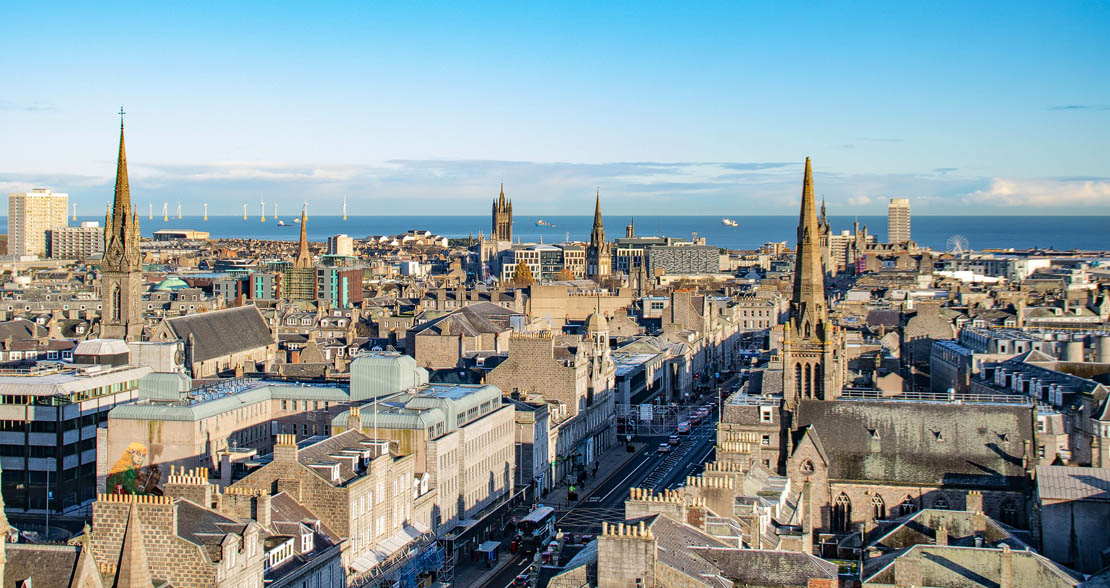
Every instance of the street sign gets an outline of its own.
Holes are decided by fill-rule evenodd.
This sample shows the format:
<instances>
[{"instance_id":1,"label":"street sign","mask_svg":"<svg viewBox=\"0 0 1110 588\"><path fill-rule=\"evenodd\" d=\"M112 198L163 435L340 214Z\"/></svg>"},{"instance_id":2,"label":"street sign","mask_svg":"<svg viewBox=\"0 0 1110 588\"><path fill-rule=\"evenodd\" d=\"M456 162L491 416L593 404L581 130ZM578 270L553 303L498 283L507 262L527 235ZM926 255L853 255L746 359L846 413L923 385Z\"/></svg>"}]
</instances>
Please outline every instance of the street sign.
<instances>
[{"instance_id":1,"label":"street sign","mask_svg":"<svg viewBox=\"0 0 1110 588\"><path fill-rule=\"evenodd\" d=\"M653 404L640 404L640 420L651 421L653 417Z\"/></svg>"}]
</instances>

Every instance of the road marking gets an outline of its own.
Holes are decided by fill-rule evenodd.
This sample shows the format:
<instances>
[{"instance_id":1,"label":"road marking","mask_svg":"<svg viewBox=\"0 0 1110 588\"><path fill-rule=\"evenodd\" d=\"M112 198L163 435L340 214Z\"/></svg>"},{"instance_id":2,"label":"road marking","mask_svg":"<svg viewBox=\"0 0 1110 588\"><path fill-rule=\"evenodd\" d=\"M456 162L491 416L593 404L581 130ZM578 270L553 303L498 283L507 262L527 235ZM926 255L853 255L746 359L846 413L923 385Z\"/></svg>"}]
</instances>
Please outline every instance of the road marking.
<instances>
[{"instance_id":1,"label":"road marking","mask_svg":"<svg viewBox=\"0 0 1110 588\"><path fill-rule=\"evenodd\" d=\"M620 490L625 481L633 475L646 463L651 460L649 455L638 465L623 479L611 490L607 494L602 497L602 501L606 499L615 491Z\"/></svg>"}]
</instances>

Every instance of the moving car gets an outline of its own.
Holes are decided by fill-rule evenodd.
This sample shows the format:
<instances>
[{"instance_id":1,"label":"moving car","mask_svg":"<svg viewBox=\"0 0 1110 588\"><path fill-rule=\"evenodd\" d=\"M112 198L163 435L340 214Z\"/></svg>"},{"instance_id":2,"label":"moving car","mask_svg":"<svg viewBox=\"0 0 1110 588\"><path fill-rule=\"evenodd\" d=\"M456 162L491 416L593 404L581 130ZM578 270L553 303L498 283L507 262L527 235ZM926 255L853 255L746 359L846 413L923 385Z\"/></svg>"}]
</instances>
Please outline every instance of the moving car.
<instances>
[{"instance_id":1,"label":"moving car","mask_svg":"<svg viewBox=\"0 0 1110 588\"><path fill-rule=\"evenodd\" d=\"M680 443L680 439L678 435L671 435L668 440L668 443L673 446L679 445Z\"/></svg>"},{"instance_id":2,"label":"moving car","mask_svg":"<svg viewBox=\"0 0 1110 588\"><path fill-rule=\"evenodd\" d=\"M671 451L671 446L667 443L661 443L657 449L657 453L667 453Z\"/></svg>"},{"instance_id":3,"label":"moving car","mask_svg":"<svg viewBox=\"0 0 1110 588\"><path fill-rule=\"evenodd\" d=\"M688 434L690 431L690 423L686 421L682 421L677 426L677 434Z\"/></svg>"}]
</instances>

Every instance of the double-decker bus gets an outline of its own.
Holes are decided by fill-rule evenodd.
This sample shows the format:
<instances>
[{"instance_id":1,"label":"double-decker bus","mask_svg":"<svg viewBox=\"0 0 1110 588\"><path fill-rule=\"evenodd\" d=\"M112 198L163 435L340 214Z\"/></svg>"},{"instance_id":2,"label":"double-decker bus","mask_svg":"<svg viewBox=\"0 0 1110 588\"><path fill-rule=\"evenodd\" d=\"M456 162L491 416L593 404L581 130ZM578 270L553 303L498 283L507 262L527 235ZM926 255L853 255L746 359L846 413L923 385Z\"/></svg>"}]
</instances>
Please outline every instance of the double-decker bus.
<instances>
[{"instance_id":1,"label":"double-decker bus","mask_svg":"<svg viewBox=\"0 0 1110 588\"><path fill-rule=\"evenodd\" d=\"M521 548L526 553L534 553L539 549L545 548L547 543L555 536L555 511L553 507L541 506L531 512L518 523L517 527L522 537L521 542Z\"/></svg>"}]
</instances>

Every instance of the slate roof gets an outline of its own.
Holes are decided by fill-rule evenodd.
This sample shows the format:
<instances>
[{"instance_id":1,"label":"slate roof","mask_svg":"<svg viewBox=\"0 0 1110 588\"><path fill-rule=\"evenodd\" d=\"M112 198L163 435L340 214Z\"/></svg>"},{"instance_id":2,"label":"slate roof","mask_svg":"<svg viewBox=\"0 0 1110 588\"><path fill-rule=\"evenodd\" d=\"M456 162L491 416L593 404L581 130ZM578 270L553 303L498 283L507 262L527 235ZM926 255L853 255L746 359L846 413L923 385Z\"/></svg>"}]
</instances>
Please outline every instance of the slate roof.
<instances>
[{"instance_id":1,"label":"slate roof","mask_svg":"<svg viewBox=\"0 0 1110 588\"><path fill-rule=\"evenodd\" d=\"M4 569L3 586L16 586L18 582L30 578L32 586L55 587L66 587L70 585L79 556L78 546L58 545L4 544L7 561Z\"/></svg>"},{"instance_id":2,"label":"slate roof","mask_svg":"<svg viewBox=\"0 0 1110 588\"><path fill-rule=\"evenodd\" d=\"M964 511L924 509L915 513L909 518L901 522L877 539L871 544L892 549L904 549L916 544L932 544L936 542L936 530L941 527L946 528L948 535L948 545L974 547L977 534L981 536L989 547L997 547L1004 543L1016 550L1025 550L1028 545L990 517L984 517L985 531L977 531L975 527L975 513Z\"/></svg>"},{"instance_id":3,"label":"slate roof","mask_svg":"<svg viewBox=\"0 0 1110 588\"><path fill-rule=\"evenodd\" d=\"M1042 500L1063 501L1083 500L1088 501L1110 502L1110 469L1106 468L1063 466L1037 466L1036 471L1036 482L1038 494Z\"/></svg>"},{"instance_id":4,"label":"slate roof","mask_svg":"<svg viewBox=\"0 0 1110 588\"><path fill-rule=\"evenodd\" d=\"M742 586L758 586L803 587L807 586L810 578L833 579L838 578L838 566L809 554L798 552L748 549L728 549L697 547L691 547L690 552L721 570L726 578Z\"/></svg>"},{"instance_id":5,"label":"slate roof","mask_svg":"<svg viewBox=\"0 0 1110 588\"><path fill-rule=\"evenodd\" d=\"M799 427L812 426L810 433L816 432L830 461L829 477L838 480L888 481L899 484L943 485L970 488L1020 488L1024 480L1023 455L1025 441L1034 439L1029 406L982 404L963 404L899 401L801 401L798 412Z\"/></svg>"},{"instance_id":6,"label":"slate roof","mask_svg":"<svg viewBox=\"0 0 1110 588\"><path fill-rule=\"evenodd\" d=\"M636 525L640 520L644 520L656 537L658 562L701 582L708 582L712 577L721 575L719 568L708 561L694 555L692 547L707 547L726 548L730 545L689 525L678 522L657 514L646 517L628 520L632 525Z\"/></svg>"},{"instance_id":7,"label":"slate roof","mask_svg":"<svg viewBox=\"0 0 1110 588\"><path fill-rule=\"evenodd\" d=\"M245 530L246 525L238 521L197 505L187 500L180 499L175 502L177 510L177 535L190 542L205 547L213 561L219 561L221 554L219 549L212 550L211 547L220 545L226 535L230 533L241 534Z\"/></svg>"},{"instance_id":8,"label":"slate roof","mask_svg":"<svg viewBox=\"0 0 1110 588\"><path fill-rule=\"evenodd\" d=\"M370 456L374 458L374 453L367 445L360 445L364 441L371 441L370 437L355 429L350 429L303 448L298 451L298 461L305 466L317 463L334 462L339 463L339 482L335 485L340 485L360 475L352 467L352 459L336 459L328 457L331 453L340 453L347 448L356 448L363 451L371 451Z\"/></svg>"},{"instance_id":9,"label":"slate roof","mask_svg":"<svg viewBox=\"0 0 1110 588\"><path fill-rule=\"evenodd\" d=\"M47 336L47 329L30 321L20 318L8 321L0 322L0 340L10 338L13 340L43 337Z\"/></svg>"},{"instance_id":10,"label":"slate roof","mask_svg":"<svg viewBox=\"0 0 1110 588\"><path fill-rule=\"evenodd\" d=\"M286 493L280 492L272 496L271 503L271 521L276 524L281 523L302 523L311 528L318 528L320 534L332 544L340 544L341 538L310 511Z\"/></svg>"},{"instance_id":11,"label":"slate roof","mask_svg":"<svg viewBox=\"0 0 1110 588\"><path fill-rule=\"evenodd\" d=\"M869 326L875 326L898 327L901 323L901 313L897 311L885 310L869 310L866 321Z\"/></svg>"},{"instance_id":12,"label":"slate roof","mask_svg":"<svg viewBox=\"0 0 1110 588\"><path fill-rule=\"evenodd\" d=\"M193 361L201 361L267 346L274 343L269 327L258 309L251 304L238 307L188 315L166 320L174 333L181 341L187 341L190 334L194 337L196 345L193 351Z\"/></svg>"},{"instance_id":13,"label":"slate roof","mask_svg":"<svg viewBox=\"0 0 1110 588\"><path fill-rule=\"evenodd\" d=\"M975 588L983 586L999 586L1001 578L1001 549L924 545L916 545L901 554L880 570L864 580L865 584L886 584L895 585L895 569L898 559L907 557L916 559L919 563L923 585L957 588ZM1012 550L1012 588L1049 588L1079 586L1082 580L1080 575L1034 552Z\"/></svg>"}]
</instances>

